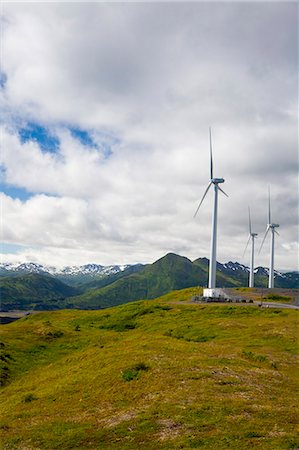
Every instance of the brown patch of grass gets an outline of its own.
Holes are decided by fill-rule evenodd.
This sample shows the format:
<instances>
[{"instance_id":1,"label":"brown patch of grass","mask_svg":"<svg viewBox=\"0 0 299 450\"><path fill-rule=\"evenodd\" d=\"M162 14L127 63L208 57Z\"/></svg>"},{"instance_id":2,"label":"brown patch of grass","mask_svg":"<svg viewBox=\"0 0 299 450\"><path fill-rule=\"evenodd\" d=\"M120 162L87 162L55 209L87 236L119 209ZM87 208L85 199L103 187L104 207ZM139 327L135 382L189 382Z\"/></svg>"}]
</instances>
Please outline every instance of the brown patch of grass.
<instances>
[{"instance_id":1,"label":"brown patch of grass","mask_svg":"<svg viewBox=\"0 0 299 450\"><path fill-rule=\"evenodd\" d=\"M161 428L160 432L158 433L157 438L160 441L173 440L177 438L178 436L182 435L182 431L184 430L184 426L180 423L174 421L170 419L161 419L157 421L157 423Z\"/></svg>"}]
</instances>

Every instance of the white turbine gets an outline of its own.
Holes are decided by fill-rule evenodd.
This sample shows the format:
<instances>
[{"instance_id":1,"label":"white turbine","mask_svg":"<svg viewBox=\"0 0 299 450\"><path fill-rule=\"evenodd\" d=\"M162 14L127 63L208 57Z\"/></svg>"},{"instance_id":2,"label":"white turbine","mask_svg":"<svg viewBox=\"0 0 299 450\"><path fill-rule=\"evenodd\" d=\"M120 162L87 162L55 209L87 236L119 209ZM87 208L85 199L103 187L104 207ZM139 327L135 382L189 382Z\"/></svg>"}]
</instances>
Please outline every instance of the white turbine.
<instances>
[{"instance_id":1,"label":"white turbine","mask_svg":"<svg viewBox=\"0 0 299 450\"><path fill-rule=\"evenodd\" d=\"M225 181L223 178L213 178L213 162L212 147L211 128L209 128L210 148L210 181L199 204L194 216L196 216L202 203L208 192L212 184L214 185L214 204L212 220L211 243L210 257L209 270L209 278L208 289L215 289L216 285L216 258L217 236L217 224L218 202L218 190L228 197L228 195L223 191L219 185Z\"/></svg>"},{"instance_id":2,"label":"white turbine","mask_svg":"<svg viewBox=\"0 0 299 450\"><path fill-rule=\"evenodd\" d=\"M270 288L274 288L274 242L275 234L279 235L275 228L279 228L279 224L273 223L271 221L271 215L270 194L270 188L269 186L268 195L268 222L265 234L259 251L259 254L262 248L269 230L271 230L270 251L269 275L269 280L268 287Z\"/></svg>"},{"instance_id":3,"label":"white turbine","mask_svg":"<svg viewBox=\"0 0 299 450\"><path fill-rule=\"evenodd\" d=\"M248 239L244 252L243 257L245 254L249 243L251 240L251 252L250 267L249 282L249 286L250 288L254 287L254 246L255 242L254 241L255 237L259 234L252 232L251 218L250 213L250 209L248 206L249 222L249 235Z\"/></svg>"}]
</instances>

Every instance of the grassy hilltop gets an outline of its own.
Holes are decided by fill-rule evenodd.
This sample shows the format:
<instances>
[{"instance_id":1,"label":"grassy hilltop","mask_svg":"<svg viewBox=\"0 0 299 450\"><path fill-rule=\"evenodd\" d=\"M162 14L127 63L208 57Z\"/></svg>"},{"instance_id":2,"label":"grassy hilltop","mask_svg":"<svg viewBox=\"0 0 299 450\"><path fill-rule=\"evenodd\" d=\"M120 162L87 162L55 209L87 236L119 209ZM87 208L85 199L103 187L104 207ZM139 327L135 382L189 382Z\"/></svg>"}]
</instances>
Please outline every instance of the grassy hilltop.
<instances>
[{"instance_id":1,"label":"grassy hilltop","mask_svg":"<svg viewBox=\"0 0 299 450\"><path fill-rule=\"evenodd\" d=\"M263 309L254 306L230 305L191 305L185 302L194 292L194 288L174 292L156 300L136 302L100 311L79 311L73 310L37 313L2 327L1 341L3 374L2 407L6 413L2 415L2 449L193 449L293 449L299 447L296 431L298 411L295 395L298 379L295 362L297 350L298 312L293 310Z\"/></svg>"}]
</instances>

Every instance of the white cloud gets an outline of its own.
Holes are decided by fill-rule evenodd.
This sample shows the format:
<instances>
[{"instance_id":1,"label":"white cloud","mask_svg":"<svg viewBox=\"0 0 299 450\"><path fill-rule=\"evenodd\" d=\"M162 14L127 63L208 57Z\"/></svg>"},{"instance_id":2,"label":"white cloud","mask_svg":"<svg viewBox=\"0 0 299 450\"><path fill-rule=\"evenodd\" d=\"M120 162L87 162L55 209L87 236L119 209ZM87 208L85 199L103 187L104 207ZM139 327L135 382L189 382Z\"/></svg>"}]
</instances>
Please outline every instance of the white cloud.
<instances>
[{"instance_id":1,"label":"white cloud","mask_svg":"<svg viewBox=\"0 0 299 450\"><path fill-rule=\"evenodd\" d=\"M226 178L224 188L230 197L220 199L218 260L234 259L247 262L241 257L247 234L247 204L251 205L257 231L262 234L267 220L267 184L272 188L273 217L281 224L281 236L277 241L276 261L279 268L296 268L298 163L297 106L296 5L277 3L201 3L112 3L66 4L48 3L4 4L3 67L8 79L2 95L6 125L2 135L3 161L6 183L29 190L35 196L24 202L4 197L4 239L8 242L26 245L30 249L17 256L70 264L82 262L117 263L153 261L167 251L175 251L191 258L209 255L210 218L212 195L207 198L198 218L194 221L192 217L209 177L208 128L212 124L216 175ZM53 153L42 151L35 142L20 143L14 123L27 121L42 123L60 138L59 150ZM99 148L90 148L73 138L67 126L86 128ZM268 258L266 248L256 262L267 266ZM105 151L107 145L112 152L107 158Z\"/></svg>"}]
</instances>

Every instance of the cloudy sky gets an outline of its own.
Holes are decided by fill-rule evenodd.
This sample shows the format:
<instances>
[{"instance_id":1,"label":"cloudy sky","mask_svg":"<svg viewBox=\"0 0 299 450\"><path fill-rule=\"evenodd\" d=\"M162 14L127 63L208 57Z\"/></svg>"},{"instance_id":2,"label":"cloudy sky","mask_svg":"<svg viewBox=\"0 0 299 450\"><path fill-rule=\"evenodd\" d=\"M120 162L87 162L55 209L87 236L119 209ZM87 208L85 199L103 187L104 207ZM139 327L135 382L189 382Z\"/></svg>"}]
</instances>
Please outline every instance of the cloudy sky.
<instances>
[{"instance_id":1,"label":"cloudy sky","mask_svg":"<svg viewBox=\"0 0 299 450\"><path fill-rule=\"evenodd\" d=\"M139 3L3 3L2 8L0 96L2 120L1 148L3 261L31 261L59 266L92 262L103 264L151 262L171 251L191 258L209 257L210 233L213 193L209 192L197 217L192 218L209 179L209 126L213 127L214 175L226 179L223 187L230 198L221 195L219 199L218 260L224 262L231 260L249 264L249 253L242 257L248 234L248 204L251 208L254 231L259 233L257 243L259 247L267 222L268 184L271 188L272 220L281 225L276 242L276 269L298 270L298 76L298 4L285 2L222 3L193 2ZM255 264L269 266L269 237Z\"/></svg>"}]
</instances>

